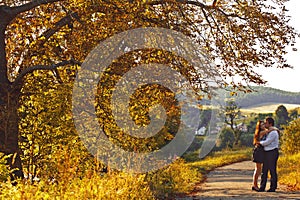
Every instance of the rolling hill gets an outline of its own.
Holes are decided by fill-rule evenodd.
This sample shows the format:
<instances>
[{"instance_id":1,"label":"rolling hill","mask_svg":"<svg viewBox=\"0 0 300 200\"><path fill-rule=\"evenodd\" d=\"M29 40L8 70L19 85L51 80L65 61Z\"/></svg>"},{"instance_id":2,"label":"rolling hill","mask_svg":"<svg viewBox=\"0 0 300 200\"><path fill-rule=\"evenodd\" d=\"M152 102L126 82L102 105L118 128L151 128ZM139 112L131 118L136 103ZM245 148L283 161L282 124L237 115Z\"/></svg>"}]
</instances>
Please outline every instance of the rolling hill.
<instances>
[{"instance_id":1,"label":"rolling hill","mask_svg":"<svg viewBox=\"0 0 300 200\"><path fill-rule=\"evenodd\" d=\"M300 108L300 104L293 104L279 103L275 103L267 102L269 103L260 104L245 108L241 108L240 110L244 113L274 113L276 109L277 109L279 105L283 105L288 109L286 110L291 110L296 108Z\"/></svg>"},{"instance_id":2,"label":"rolling hill","mask_svg":"<svg viewBox=\"0 0 300 200\"><path fill-rule=\"evenodd\" d=\"M290 92L272 88L268 87L256 86L258 87L253 87L254 91L250 93L239 92L234 96L230 96L230 91L224 90L219 90L217 93L223 97L234 98L239 107L244 108L248 108L255 107L260 105L279 104L285 104L300 105L300 92Z\"/></svg>"},{"instance_id":3,"label":"rolling hill","mask_svg":"<svg viewBox=\"0 0 300 200\"><path fill-rule=\"evenodd\" d=\"M254 91L249 93L245 93L240 91L236 92L236 95L232 96L230 88L226 89L217 89L215 99L219 99L218 101L225 103L226 98L234 99L236 103L241 110L247 112L254 112L267 113L274 112L279 105L284 105L288 110L293 109L300 106L300 92L290 92L277 89L273 88L260 86L252 87ZM202 99L199 103L203 105L210 105L210 101L206 99Z\"/></svg>"}]
</instances>

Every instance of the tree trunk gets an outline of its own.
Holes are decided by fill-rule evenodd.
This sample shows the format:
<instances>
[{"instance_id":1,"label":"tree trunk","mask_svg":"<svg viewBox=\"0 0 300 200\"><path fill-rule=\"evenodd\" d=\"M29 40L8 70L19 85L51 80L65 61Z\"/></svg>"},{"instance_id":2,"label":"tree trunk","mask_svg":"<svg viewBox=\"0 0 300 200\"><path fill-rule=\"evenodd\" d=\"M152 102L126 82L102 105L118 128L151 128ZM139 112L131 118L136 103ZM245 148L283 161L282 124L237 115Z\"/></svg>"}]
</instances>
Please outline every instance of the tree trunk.
<instances>
[{"instance_id":1,"label":"tree trunk","mask_svg":"<svg viewBox=\"0 0 300 200\"><path fill-rule=\"evenodd\" d=\"M11 179L14 180L17 178L23 178L23 174L21 161L20 156L20 151L18 143L18 132L19 134L18 125L18 111L17 113L19 99L22 83L18 84L17 86L13 87L13 83L9 82L7 71L7 65L5 43L5 31L7 26L14 17L15 15L10 12L10 8L6 6L0 6L0 19L1 17L0 26L0 152L4 153L7 157L7 164L12 172L11 175Z\"/></svg>"},{"instance_id":2,"label":"tree trunk","mask_svg":"<svg viewBox=\"0 0 300 200\"><path fill-rule=\"evenodd\" d=\"M14 180L17 178L24 178L23 174L21 161L20 156L20 151L18 143L18 132L19 134L18 124L19 120L18 115L18 105L20 93L20 88L12 88L10 84L1 84L0 89L0 95L1 93L0 102L0 151L6 155L10 157L7 158L7 163L12 171L11 175L11 179Z\"/></svg>"}]
</instances>

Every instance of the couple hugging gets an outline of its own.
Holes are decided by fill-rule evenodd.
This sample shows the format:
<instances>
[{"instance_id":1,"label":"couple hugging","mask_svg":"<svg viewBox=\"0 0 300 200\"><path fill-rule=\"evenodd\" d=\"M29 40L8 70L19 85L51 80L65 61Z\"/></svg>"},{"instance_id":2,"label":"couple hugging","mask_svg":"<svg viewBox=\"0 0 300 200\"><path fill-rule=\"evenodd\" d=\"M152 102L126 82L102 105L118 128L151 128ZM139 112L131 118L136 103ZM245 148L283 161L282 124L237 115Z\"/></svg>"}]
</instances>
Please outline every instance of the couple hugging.
<instances>
[{"instance_id":1,"label":"couple hugging","mask_svg":"<svg viewBox=\"0 0 300 200\"><path fill-rule=\"evenodd\" d=\"M270 171L271 178L270 181L270 189L266 192L275 192L277 188L277 162L279 154L278 147L279 149L279 131L274 125L274 119L270 117L266 117L265 121L258 121L256 126L253 143L255 146L253 154L253 162L256 163L253 177L253 181L252 190L259 192L264 192L267 184L268 172ZM257 186L258 178L261 174L261 180L260 187Z\"/></svg>"}]
</instances>

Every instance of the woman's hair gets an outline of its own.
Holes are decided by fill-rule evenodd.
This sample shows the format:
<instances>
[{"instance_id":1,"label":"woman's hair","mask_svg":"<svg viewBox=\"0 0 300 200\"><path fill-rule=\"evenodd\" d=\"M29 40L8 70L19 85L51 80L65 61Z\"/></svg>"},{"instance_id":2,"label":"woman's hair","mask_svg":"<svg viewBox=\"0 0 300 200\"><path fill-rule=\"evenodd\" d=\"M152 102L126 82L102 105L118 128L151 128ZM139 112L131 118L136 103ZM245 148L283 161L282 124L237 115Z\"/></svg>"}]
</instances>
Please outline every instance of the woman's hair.
<instances>
[{"instance_id":1,"label":"woman's hair","mask_svg":"<svg viewBox=\"0 0 300 200\"><path fill-rule=\"evenodd\" d=\"M256 125L255 131L254 134L253 144L255 144L259 141L260 137L260 131L262 131L261 126L262 123L265 123L263 121L259 120Z\"/></svg>"}]
</instances>

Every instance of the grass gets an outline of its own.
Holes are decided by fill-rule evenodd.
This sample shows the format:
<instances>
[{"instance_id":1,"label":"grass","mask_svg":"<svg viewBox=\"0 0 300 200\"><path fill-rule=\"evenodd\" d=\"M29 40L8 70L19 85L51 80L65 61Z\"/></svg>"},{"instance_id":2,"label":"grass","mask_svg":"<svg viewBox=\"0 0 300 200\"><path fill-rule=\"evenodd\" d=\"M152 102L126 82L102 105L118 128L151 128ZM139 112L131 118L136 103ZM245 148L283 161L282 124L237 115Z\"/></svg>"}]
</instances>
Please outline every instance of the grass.
<instances>
[{"instance_id":1,"label":"grass","mask_svg":"<svg viewBox=\"0 0 300 200\"><path fill-rule=\"evenodd\" d=\"M135 199L139 198L146 199L153 199L153 195L147 182L145 182L143 176L137 176L121 173L112 174L103 176L97 174L93 174L93 176L86 176L81 179L77 178L70 180L67 182L60 182L55 184L51 184L47 181L42 181L38 183L33 184L29 184L24 182L14 186L8 183L1 185L1 199L71 199Z\"/></svg>"},{"instance_id":2,"label":"grass","mask_svg":"<svg viewBox=\"0 0 300 200\"><path fill-rule=\"evenodd\" d=\"M292 155L280 155L278 162L278 172L279 182L288 186L290 190L300 190L300 153Z\"/></svg>"},{"instance_id":3,"label":"grass","mask_svg":"<svg viewBox=\"0 0 300 200\"><path fill-rule=\"evenodd\" d=\"M190 162L179 159L169 166L155 172L151 172L143 174L131 174L114 171L107 173L97 173L93 171L87 171L84 175L79 177L74 174L67 173L66 175L60 175L61 179L53 183L43 178L40 182L32 184L22 180L17 186L12 186L9 181L4 181L0 182L0 199L12 199L17 200L22 199L165 199L172 198L180 194L184 194L192 192L196 185L204 181L207 173L215 168L233 163L251 159L251 148L243 148L245 149L224 150L220 152L215 152L203 159ZM292 189L299 189L300 178L300 170L298 169L300 165L300 154L290 156L280 156L278 167L279 178L280 183L288 185ZM6 169L0 168L1 171Z\"/></svg>"},{"instance_id":4,"label":"grass","mask_svg":"<svg viewBox=\"0 0 300 200\"><path fill-rule=\"evenodd\" d=\"M192 168L196 168L200 171L204 178L200 181L203 181L206 174L215 168L241 161L250 160L252 152L252 148L245 148L241 149L229 149L218 152L216 152L211 155L206 157L205 159L189 163L186 164L192 167Z\"/></svg>"},{"instance_id":5,"label":"grass","mask_svg":"<svg viewBox=\"0 0 300 200\"><path fill-rule=\"evenodd\" d=\"M134 199L159 199L166 198L178 193L185 193L190 191L194 188L194 184L197 183L201 174L197 170L187 166L183 160L179 159L171 165L159 171L145 174L130 174L116 171L102 174L96 173L86 173L84 177L66 176L60 176L62 177L58 182L52 183L46 180L43 180L37 183L31 184L25 181L19 182L17 186L13 186L9 181L1 183L0 188L0 199L53 199Z\"/></svg>"},{"instance_id":6,"label":"grass","mask_svg":"<svg viewBox=\"0 0 300 200\"><path fill-rule=\"evenodd\" d=\"M193 190L197 183L202 182L205 178L205 174L216 167L243 160L249 159L249 149L236 151L230 150L226 150L222 152L212 154L204 159L193 162L187 162L182 159L179 159L169 166L155 172L151 172L144 174L129 174L121 172L112 171L100 174L92 171L87 171L84 175L79 177L69 169L65 169L68 173L59 175L60 179L56 182L52 183L45 179L33 184L21 180L17 186L12 186L9 181L4 181L0 182L0 199L61 199L162 199L172 197L178 194L188 193ZM63 166L69 166L67 163Z\"/></svg>"}]
</instances>

